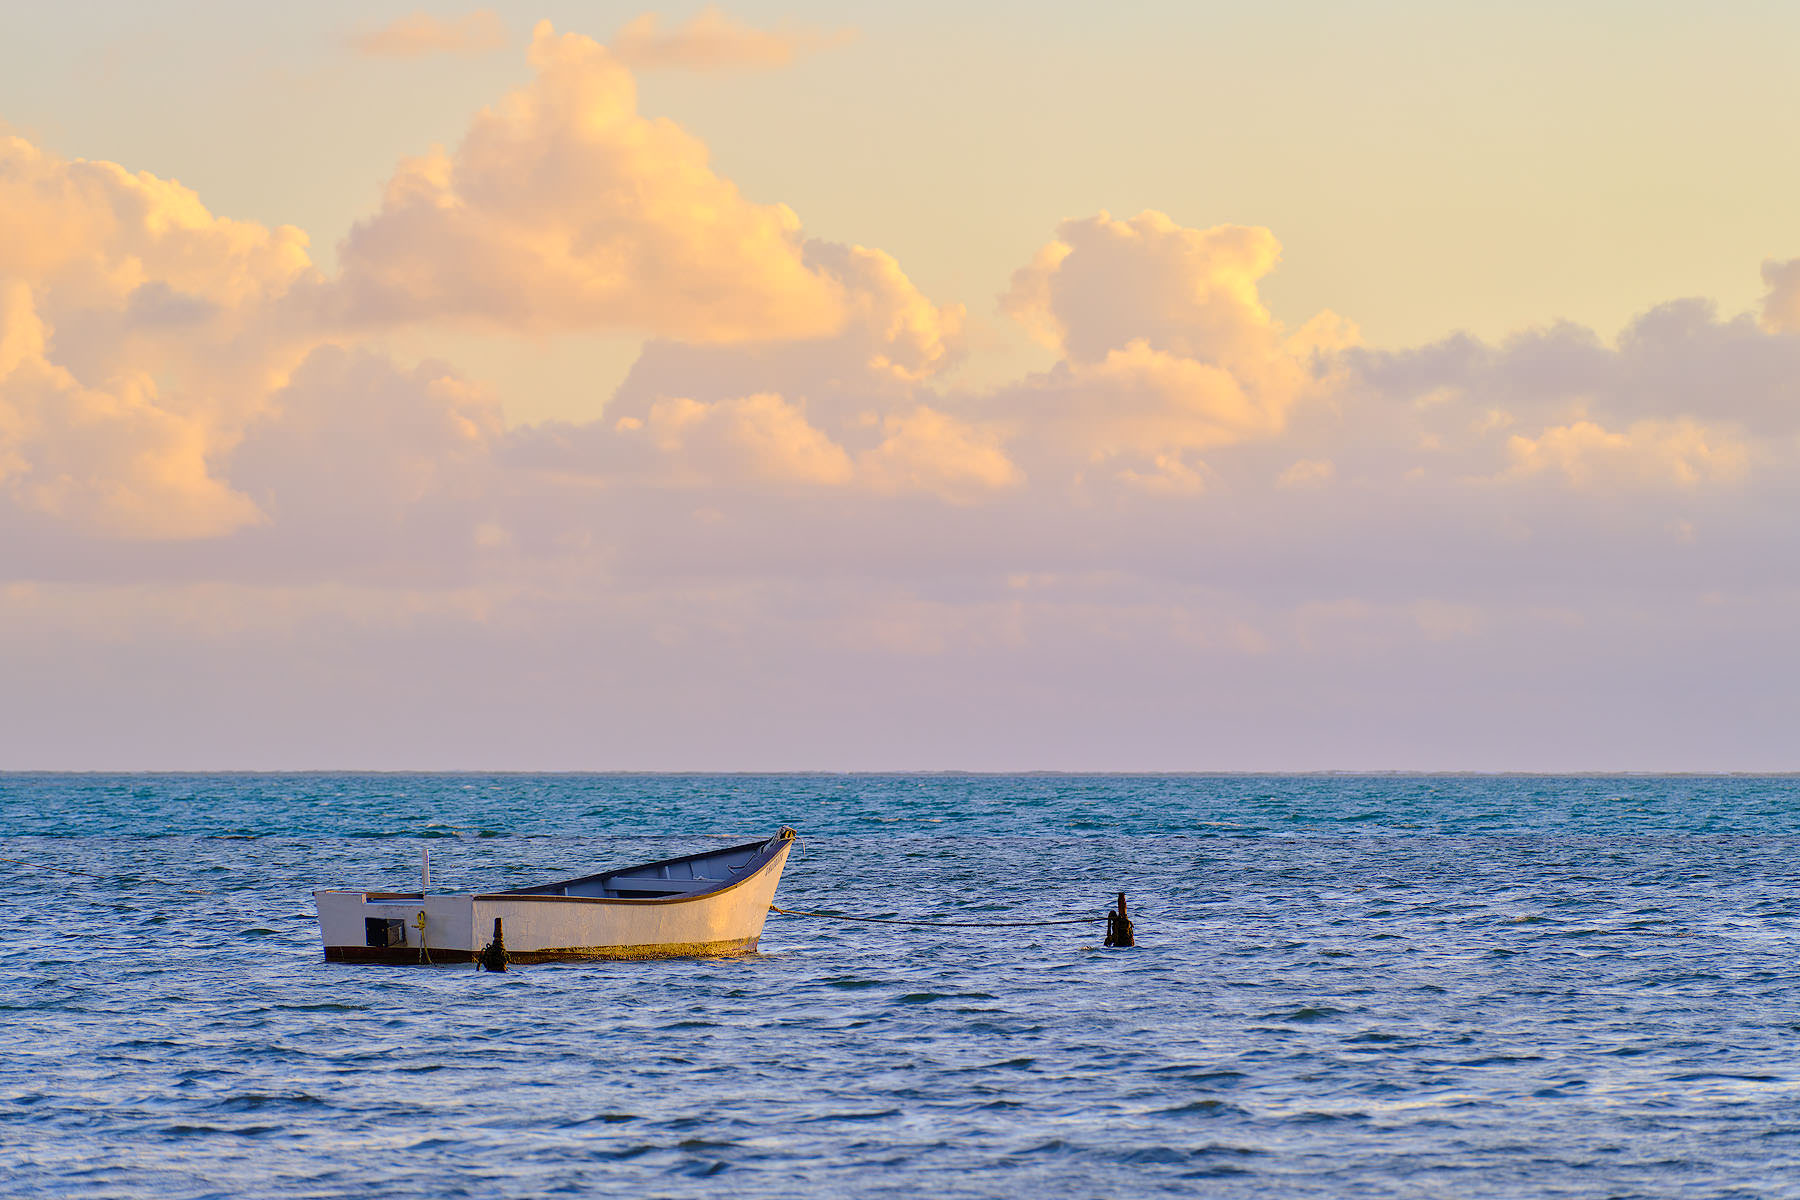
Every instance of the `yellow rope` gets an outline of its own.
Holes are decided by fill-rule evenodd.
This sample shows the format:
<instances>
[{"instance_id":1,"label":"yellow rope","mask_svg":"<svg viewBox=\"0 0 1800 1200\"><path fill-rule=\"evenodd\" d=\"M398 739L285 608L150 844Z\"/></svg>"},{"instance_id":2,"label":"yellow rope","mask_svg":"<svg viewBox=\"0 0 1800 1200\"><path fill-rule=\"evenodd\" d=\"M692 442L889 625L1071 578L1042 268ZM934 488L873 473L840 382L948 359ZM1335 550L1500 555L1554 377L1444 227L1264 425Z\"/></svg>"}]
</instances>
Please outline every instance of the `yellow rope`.
<instances>
[{"instance_id":1,"label":"yellow rope","mask_svg":"<svg viewBox=\"0 0 1800 1200\"><path fill-rule=\"evenodd\" d=\"M981 928L1026 927L1093 923L1105 920L1105 915L1073 918L1025 921L950 921L871 917L801 910L788 910L771 905L769 911L786 916L810 917L846 921L932 927L977 927Z\"/></svg>"}]
</instances>

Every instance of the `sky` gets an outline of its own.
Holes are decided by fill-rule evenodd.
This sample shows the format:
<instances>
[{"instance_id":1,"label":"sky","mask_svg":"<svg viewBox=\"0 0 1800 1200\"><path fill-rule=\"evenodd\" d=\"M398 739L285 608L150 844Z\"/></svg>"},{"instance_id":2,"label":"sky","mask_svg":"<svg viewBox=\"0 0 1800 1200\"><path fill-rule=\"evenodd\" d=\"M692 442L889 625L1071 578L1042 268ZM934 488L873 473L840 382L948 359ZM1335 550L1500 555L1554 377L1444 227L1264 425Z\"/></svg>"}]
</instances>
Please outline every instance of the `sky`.
<instances>
[{"instance_id":1,"label":"sky","mask_svg":"<svg viewBox=\"0 0 1800 1200\"><path fill-rule=\"evenodd\" d=\"M75 1L10 13L0 49L0 769L1800 770L1789 731L1800 695L1795 467L1800 463L1799 9L1779 4L1074 3L760 4L658 8L566 0L521 5Z\"/></svg>"}]
</instances>

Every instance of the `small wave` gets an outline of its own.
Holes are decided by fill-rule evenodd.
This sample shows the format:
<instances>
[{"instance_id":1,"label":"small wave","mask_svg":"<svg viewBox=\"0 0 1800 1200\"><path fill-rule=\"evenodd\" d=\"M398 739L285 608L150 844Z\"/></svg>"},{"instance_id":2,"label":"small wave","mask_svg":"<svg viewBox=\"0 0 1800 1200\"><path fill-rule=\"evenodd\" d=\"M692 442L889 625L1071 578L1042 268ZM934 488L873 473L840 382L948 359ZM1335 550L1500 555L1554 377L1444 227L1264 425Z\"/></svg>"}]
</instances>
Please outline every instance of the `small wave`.
<instances>
[{"instance_id":1,"label":"small wave","mask_svg":"<svg viewBox=\"0 0 1800 1200\"><path fill-rule=\"evenodd\" d=\"M1289 1011L1264 1014L1260 1019L1284 1021L1290 1023L1311 1023L1325 1020L1342 1015L1342 1010L1322 1005L1320 1006L1303 1006Z\"/></svg>"},{"instance_id":2,"label":"small wave","mask_svg":"<svg viewBox=\"0 0 1800 1200\"><path fill-rule=\"evenodd\" d=\"M829 1113L800 1119L802 1124L812 1124L826 1122L856 1122L880 1120L901 1115L902 1110L896 1107L876 1111Z\"/></svg>"},{"instance_id":3,"label":"small wave","mask_svg":"<svg viewBox=\"0 0 1800 1200\"><path fill-rule=\"evenodd\" d=\"M181 1123L163 1127L161 1132L173 1137L188 1137L214 1135L253 1137L278 1131L280 1127L271 1125L230 1126Z\"/></svg>"},{"instance_id":4,"label":"small wave","mask_svg":"<svg viewBox=\"0 0 1800 1200\"><path fill-rule=\"evenodd\" d=\"M642 1119L634 1114L620 1113L601 1113L586 1117L571 1119L563 1122L557 1127L567 1129L596 1124L607 1125L628 1123Z\"/></svg>"},{"instance_id":5,"label":"small wave","mask_svg":"<svg viewBox=\"0 0 1800 1200\"><path fill-rule=\"evenodd\" d=\"M307 1109L332 1107L327 1101L305 1092L283 1093L259 1093L251 1092L228 1097L213 1104L211 1108L218 1111L235 1112L257 1111L267 1108L284 1108Z\"/></svg>"},{"instance_id":6,"label":"small wave","mask_svg":"<svg viewBox=\"0 0 1800 1200\"><path fill-rule=\"evenodd\" d=\"M1164 1116L1208 1116L1245 1115L1245 1110L1237 1106L1224 1101L1209 1098L1195 1100L1177 1106L1154 1110L1153 1115Z\"/></svg>"}]
</instances>

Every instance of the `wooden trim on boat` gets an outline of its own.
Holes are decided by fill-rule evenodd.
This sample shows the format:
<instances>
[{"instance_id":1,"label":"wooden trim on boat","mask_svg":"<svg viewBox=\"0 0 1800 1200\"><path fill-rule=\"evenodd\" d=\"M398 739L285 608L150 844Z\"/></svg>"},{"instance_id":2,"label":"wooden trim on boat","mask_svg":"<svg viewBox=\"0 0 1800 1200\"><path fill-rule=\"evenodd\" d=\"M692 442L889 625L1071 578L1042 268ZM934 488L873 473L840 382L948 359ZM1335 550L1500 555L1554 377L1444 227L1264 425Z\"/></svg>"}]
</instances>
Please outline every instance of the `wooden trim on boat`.
<instances>
[{"instance_id":1,"label":"wooden trim on boat","mask_svg":"<svg viewBox=\"0 0 1800 1200\"><path fill-rule=\"evenodd\" d=\"M494 892L474 893L473 900L486 902L515 901L618 905L653 905L682 903L717 897L752 881L771 864L766 861L741 879L730 881L719 887L711 890L656 897L612 897L574 896L518 892Z\"/></svg>"},{"instance_id":2,"label":"wooden trim on boat","mask_svg":"<svg viewBox=\"0 0 1800 1200\"><path fill-rule=\"evenodd\" d=\"M673 958L716 957L755 953L760 937L750 937L709 942L673 943L650 945L560 948L537 951L508 951L508 957L513 963L530 964L563 961L639 960ZM417 966L423 962L419 947L325 946L323 955L328 962ZM479 951L430 948L429 952L432 965L464 964L475 961Z\"/></svg>"},{"instance_id":3,"label":"wooden trim on boat","mask_svg":"<svg viewBox=\"0 0 1800 1200\"><path fill-rule=\"evenodd\" d=\"M712 851L554 882L540 887L566 887L636 870L687 862L741 850L766 850L766 856L738 879L722 881L721 886L703 891L656 897L611 897L558 895L532 889L472 893L472 899L479 901L516 901L634 905L679 903L722 895L755 879L780 855L781 850L792 842L793 838L779 838L771 848L770 842L747 843ZM369 902L423 901L428 898L423 893L366 891L359 893Z\"/></svg>"},{"instance_id":4,"label":"wooden trim on boat","mask_svg":"<svg viewBox=\"0 0 1800 1200\"><path fill-rule=\"evenodd\" d=\"M770 842L748 843L713 851L555 882L540 887L566 887L640 870L686 862L751 849L763 851L765 856L739 878L722 882L721 886L706 890L659 897L610 897L557 895L533 889L475 893L473 899L480 901L542 901L632 905L680 903L722 895L752 881L771 865L795 839L778 837L771 848ZM368 898L375 899L378 894L368 893Z\"/></svg>"},{"instance_id":5,"label":"wooden trim on boat","mask_svg":"<svg viewBox=\"0 0 1800 1200\"><path fill-rule=\"evenodd\" d=\"M738 844L633 866L598 872L519 889L508 889L504 894L529 894L545 888L569 887L593 882L624 874L676 866L746 851L759 853L764 856L764 861L772 857L781 844L794 840L778 833L774 838Z\"/></svg>"}]
</instances>

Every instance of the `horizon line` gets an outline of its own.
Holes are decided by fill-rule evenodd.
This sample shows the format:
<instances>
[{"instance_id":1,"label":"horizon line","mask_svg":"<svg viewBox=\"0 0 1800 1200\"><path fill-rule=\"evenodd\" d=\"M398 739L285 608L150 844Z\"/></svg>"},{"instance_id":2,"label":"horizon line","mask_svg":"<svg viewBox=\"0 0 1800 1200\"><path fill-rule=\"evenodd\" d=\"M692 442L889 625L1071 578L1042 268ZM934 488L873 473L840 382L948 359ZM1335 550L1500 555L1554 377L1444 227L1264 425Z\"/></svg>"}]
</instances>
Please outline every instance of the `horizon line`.
<instances>
[{"instance_id":1,"label":"horizon line","mask_svg":"<svg viewBox=\"0 0 1800 1200\"><path fill-rule=\"evenodd\" d=\"M182 775L293 776L453 776L736 777L1079 777L1118 776L1148 778L1267 777L1299 777L1632 778L1767 778L1800 777L1800 768L1754 769L1669 769L1647 768L1543 769L1419 768L1190 768L1168 769L1049 768L989 769L941 768L602 768L337 767L277 768L237 767L216 768L0 767L0 778L49 775L84 776L178 776Z\"/></svg>"}]
</instances>

